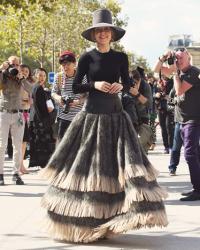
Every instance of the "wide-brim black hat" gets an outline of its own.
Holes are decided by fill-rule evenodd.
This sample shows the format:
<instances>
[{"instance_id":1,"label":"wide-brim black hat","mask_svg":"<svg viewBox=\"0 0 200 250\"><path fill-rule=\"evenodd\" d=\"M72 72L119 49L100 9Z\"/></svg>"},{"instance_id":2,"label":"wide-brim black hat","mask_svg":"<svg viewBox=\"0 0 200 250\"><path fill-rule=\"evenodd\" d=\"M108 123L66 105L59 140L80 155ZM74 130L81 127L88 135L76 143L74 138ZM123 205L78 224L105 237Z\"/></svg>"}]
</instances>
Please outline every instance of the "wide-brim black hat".
<instances>
[{"instance_id":1,"label":"wide-brim black hat","mask_svg":"<svg viewBox=\"0 0 200 250\"><path fill-rule=\"evenodd\" d=\"M125 30L112 24L112 17L111 12L107 9L98 9L100 10L96 10L93 14L93 25L84 31L83 31L81 35L86 39L90 41L95 42L92 32L95 28L102 27L111 27L113 30L114 34L113 41L117 41L123 37L125 33Z\"/></svg>"}]
</instances>

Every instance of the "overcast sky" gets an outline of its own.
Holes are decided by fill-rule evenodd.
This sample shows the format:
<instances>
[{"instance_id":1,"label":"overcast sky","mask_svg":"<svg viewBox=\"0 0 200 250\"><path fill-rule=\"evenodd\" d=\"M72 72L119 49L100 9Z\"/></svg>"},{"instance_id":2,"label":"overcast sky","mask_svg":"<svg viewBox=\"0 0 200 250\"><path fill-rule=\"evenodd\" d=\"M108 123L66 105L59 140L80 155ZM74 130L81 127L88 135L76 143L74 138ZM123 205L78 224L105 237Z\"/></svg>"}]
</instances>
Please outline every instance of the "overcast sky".
<instances>
[{"instance_id":1,"label":"overcast sky","mask_svg":"<svg viewBox=\"0 0 200 250\"><path fill-rule=\"evenodd\" d=\"M126 28L126 35L121 39L121 43L125 46L126 50L131 51L136 54L145 57L150 65L153 66L158 56L166 51L169 41L169 35L184 34L192 35L193 40L200 40L200 0L127 0L119 0L122 7L122 17L128 16L128 25Z\"/></svg>"}]
</instances>

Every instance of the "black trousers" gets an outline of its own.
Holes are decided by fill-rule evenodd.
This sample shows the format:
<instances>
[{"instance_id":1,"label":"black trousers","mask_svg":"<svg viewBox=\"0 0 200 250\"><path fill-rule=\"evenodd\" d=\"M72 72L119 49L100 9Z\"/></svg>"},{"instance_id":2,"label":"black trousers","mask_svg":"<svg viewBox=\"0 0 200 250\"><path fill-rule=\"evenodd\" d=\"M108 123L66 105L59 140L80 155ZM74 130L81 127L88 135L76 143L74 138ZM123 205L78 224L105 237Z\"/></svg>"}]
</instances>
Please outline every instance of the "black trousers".
<instances>
[{"instance_id":1,"label":"black trousers","mask_svg":"<svg viewBox=\"0 0 200 250\"><path fill-rule=\"evenodd\" d=\"M59 118L58 124L59 122L58 129L58 139L60 142L63 137L67 129L71 123L71 121L65 120Z\"/></svg>"},{"instance_id":2,"label":"black trousers","mask_svg":"<svg viewBox=\"0 0 200 250\"><path fill-rule=\"evenodd\" d=\"M165 148L172 148L173 144L174 130L175 123L174 122L174 114L172 112L164 111L160 111L159 109L158 113L159 123L161 128L161 132L163 141L163 144Z\"/></svg>"}]
</instances>

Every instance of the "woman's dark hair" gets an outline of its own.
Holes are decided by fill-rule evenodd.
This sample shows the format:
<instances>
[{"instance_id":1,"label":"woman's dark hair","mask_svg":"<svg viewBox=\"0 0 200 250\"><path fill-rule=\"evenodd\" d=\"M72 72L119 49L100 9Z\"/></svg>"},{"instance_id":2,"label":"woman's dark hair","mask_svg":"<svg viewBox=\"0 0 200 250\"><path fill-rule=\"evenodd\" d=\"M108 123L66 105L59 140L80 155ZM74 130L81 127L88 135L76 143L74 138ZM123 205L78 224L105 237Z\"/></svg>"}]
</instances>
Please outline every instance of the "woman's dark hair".
<instances>
[{"instance_id":1,"label":"woman's dark hair","mask_svg":"<svg viewBox=\"0 0 200 250\"><path fill-rule=\"evenodd\" d=\"M47 75L47 71L43 68L39 68L35 69L33 73L34 73L34 77L36 75L41 71L45 72L46 76Z\"/></svg>"},{"instance_id":2,"label":"woman's dark hair","mask_svg":"<svg viewBox=\"0 0 200 250\"><path fill-rule=\"evenodd\" d=\"M139 81L141 78L141 76L138 70L134 69L136 70L132 70L131 72L133 81L134 80L135 80Z\"/></svg>"}]
</instances>

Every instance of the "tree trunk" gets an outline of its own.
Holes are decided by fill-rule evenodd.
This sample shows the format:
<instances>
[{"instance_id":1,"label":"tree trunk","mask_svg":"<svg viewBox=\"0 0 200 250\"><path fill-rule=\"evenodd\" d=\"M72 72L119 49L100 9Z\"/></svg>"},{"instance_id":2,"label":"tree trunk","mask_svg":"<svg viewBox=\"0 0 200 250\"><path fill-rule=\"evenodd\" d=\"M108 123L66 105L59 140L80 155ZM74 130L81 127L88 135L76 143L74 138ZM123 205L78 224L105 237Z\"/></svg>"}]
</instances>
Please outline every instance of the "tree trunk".
<instances>
[{"instance_id":1,"label":"tree trunk","mask_svg":"<svg viewBox=\"0 0 200 250\"><path fill-rule=\"evenodd\" d=\"M20 61L22 65L23 61L23 24L21 15L20 14L19 24L20 28L19 33L19 40L20 54Z\"/></svg>"}]
</instances>

